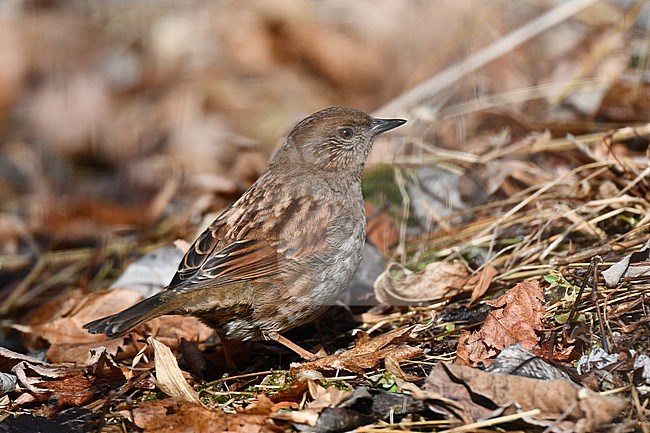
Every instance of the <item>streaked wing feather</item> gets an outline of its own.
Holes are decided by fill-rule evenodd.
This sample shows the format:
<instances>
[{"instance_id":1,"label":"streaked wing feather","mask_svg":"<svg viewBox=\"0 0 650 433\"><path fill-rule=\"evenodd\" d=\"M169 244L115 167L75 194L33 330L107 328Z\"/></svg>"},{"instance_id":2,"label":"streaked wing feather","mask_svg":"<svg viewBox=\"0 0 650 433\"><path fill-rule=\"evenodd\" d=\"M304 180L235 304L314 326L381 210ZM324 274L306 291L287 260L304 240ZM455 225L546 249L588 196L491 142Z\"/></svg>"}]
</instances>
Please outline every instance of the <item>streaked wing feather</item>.
<instances>
[{"instance_id":1,"label":"streaked wing feather","mask_svg":"<svg viewBox=\"0 0 650 433\"><path fill-rule=\"evenodd\" d=\"M200 235L190 247L184 256L178 267L177 271L168 287L176 287L181 285L186 281L192 278L199 271L201 267L222 241L217 235L214 224L213 224Z\"/></svg>"},{"instance_id":2,"label":"streaked wing feather","mask_svg":"<svg viewBox=\"0 0 650 433\"><path fill-rule=\"evenodd\" d=\"M186 254L169 287L190 289L204 286L207 280L212 280L211 285L217 286L239 280L247 280L270 277L280 272L282 258L275 247L268 240L250 239L232 241L222 248L217 250L224 242L218 238L213 230L208 229L195 241Z\"/></svg>"},{"instance_id":3,"label":"streaked wing feather","mask_svg":"<svg viewBox=\"0 0 650 433\"><path fill-rule=\"evenodd\" d=\"M270 242L263 240L242 240L233 242L205 261L196 277L203 279L212 279L218 281L246 280L270 277L281 272L282 258L275 247Z\"/></svg>"}]
</instances>

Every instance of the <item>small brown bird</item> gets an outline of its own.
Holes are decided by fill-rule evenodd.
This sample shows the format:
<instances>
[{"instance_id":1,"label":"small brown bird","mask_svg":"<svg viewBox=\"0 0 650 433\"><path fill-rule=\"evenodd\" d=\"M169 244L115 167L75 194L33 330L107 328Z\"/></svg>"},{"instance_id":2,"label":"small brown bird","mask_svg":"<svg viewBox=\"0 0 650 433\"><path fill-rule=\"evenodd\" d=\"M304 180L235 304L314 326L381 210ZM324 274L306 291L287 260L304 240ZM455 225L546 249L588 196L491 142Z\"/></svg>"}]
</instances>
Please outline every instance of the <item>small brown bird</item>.
<instances>
[{"instance_id":1,"label":"small brown bird","mask_svg":"<svg viewBox=\"0 0 650 433\"><path fill-rule=\"evenodd\" d=\"M117 314L84 325L90 333L103 333L110 337L118 336L149 320L165 314L193 315L216 330L222 338L241 340L273 339L287 345L304 357L310 355L278 334L311 321L335 303L360 264L365 238L365 218L361 184L362 170L375 137L407 122L401 119L378 119L356 109L336 107L317 112L298 123L275 155L266 171L240 198L220 215L194 242L186 253L169 285L160 292Z\"/></svg>"}]
</instances>

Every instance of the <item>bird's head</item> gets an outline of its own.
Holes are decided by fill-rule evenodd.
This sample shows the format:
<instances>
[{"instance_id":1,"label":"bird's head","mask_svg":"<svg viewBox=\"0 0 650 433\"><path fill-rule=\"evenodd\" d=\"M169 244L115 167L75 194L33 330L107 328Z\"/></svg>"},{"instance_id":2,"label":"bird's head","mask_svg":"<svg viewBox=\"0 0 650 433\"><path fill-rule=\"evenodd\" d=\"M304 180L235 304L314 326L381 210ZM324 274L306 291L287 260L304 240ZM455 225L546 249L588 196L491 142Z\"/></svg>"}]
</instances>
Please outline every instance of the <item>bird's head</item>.
<instances>
[{"instance_id":1,"label":"bird's head","mask_svg":"<svg viewBox=\"0 0 650 433\"><path fill-rule=\"evenodd\" d=\"M404 124L407 120L399 119L378 119L356 109L340 107L333 107L319 111L304 119L294 127L284 144L278 151L274 160L283 160L283 165L290 164L297 164L306 169L320 171L336 175L339 174L352 173L356 176L360 176L375 137L380 134Z\"/></svg>"}]
</instances>

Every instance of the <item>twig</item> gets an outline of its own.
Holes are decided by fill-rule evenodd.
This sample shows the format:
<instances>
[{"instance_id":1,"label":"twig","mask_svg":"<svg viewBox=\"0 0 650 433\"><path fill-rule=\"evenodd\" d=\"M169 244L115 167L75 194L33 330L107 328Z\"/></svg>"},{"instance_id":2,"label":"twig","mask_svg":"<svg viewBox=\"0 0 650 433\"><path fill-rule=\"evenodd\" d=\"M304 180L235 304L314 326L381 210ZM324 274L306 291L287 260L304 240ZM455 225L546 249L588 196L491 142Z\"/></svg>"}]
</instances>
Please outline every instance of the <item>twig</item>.
<instances>
[{"instance_id":1,"label":"twig","mask_svg":"<svg viewBox=\"0 0 650 433\"><path fill-rule=\"evenodd\" d=\"M592 263L594 263L593 270L593 289L591 293L593 302L595 307L598 319L601 336L601 343L602 347L605 352L610 353L611 348L609 342L608 336L606 332L604 319L601 311L598 304L598 265L603 261L599 256L595 256Z\"/></svg>"},{"instance_id":2,"label":"twig","mask_svg":"<svg viewBox=\"0 0 650 433\"><path fill-rule=\"evenodd\" d=\"M514 414L490 419L469 424L447 430L440 431L439 433L457 433L475 431L480 428L487 427L518 420L527 417L532 417L541 414L541 409L534 409L529 411Z\"/></svg>"},{"instance_id":3,"label":"twig","mask_svg":"<svg viewBox=\"0 0 650 433\"><path fill-rule=\"evenodd\" d=\"M577 312L578 307L585 289L589 277L594 266L595 266L593 257L586 272L581 282L577 296L575 301L571 309L568 317L566 323L569 327L569 335L571 335L575 325L573 321Z\"/></svg>"}]
</instances>

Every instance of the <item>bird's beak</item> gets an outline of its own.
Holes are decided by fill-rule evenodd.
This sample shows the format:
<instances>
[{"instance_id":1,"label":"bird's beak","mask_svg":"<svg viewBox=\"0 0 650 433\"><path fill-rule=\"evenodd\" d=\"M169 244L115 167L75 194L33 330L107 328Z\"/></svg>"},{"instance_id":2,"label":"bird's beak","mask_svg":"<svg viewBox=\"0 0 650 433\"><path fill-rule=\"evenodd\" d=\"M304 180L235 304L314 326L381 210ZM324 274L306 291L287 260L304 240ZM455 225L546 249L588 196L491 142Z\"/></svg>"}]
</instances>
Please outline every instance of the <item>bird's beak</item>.
<instances>
[{"instance_id":1,"label":"bird's beak","mask_svg":"<svg viewBox=\"0 0 650 433\"><path fill-rule=\"evenodd\" d=\"M373 118L371 130L370 129L371 133L375 136L395 128L400 126L407 122L406 120L402 119L387 119Z\"/></svg>"}]
</instances>

